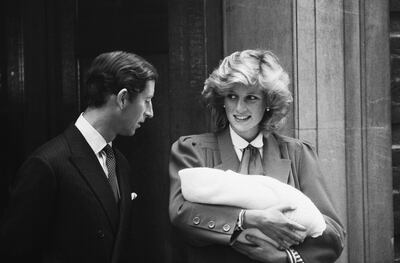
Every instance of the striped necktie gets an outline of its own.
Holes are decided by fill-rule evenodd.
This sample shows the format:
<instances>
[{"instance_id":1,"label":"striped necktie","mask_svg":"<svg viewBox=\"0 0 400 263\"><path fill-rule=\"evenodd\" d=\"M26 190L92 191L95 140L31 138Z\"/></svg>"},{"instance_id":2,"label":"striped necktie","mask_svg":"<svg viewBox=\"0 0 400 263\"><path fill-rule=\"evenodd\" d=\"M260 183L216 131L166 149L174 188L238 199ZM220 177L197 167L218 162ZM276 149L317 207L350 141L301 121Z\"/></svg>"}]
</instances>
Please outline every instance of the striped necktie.
<instances>
[{"instance_id":1,"label":"striped necktie","mask_svg":"<svg viewBox=\"0 0 400 263\"><path fill-rule=\"evenodd\" d=\"M110 185L114 195L114 197L117 203L119 202L120 196L120 195L116 173L116 163L115 156L113 150L111 146L107 144L103 149L106 155L106 164L108 171L108 181Z\"/></svg>"}]
</instances>

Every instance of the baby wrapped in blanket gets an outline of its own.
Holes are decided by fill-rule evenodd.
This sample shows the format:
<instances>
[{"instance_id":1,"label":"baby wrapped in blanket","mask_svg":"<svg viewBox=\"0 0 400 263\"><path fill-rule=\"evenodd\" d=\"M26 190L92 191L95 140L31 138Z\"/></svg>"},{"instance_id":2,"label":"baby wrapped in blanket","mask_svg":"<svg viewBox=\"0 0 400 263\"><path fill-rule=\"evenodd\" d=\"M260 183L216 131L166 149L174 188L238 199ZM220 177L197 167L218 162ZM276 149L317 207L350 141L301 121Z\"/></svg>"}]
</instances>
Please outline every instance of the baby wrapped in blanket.
<instances>
[{"instance_id":1,"label":"baby wrapped in blanket","mask_svg":"<svg viewBox=\"0 0 400 263\"><path fill-rule=\"evenodd\" d=\"M272 206L283 204L291 205L297 209L283 213L289 218L305 227L307 236L316 237L321 236L326 227L325 220L320 212L311 200L299 190L291 186L269 176L259 175L243 175L230 170L226 171L212 168L187 168L179 171L182 193L185 199L192 202L207 204L233 206L245 209L266 209ZM246 229L239 235L238 240L241 242L249 243L244 237L247 234L251 234L268 241L271 240L257 229Z\"/></svg>"}]
</instances>

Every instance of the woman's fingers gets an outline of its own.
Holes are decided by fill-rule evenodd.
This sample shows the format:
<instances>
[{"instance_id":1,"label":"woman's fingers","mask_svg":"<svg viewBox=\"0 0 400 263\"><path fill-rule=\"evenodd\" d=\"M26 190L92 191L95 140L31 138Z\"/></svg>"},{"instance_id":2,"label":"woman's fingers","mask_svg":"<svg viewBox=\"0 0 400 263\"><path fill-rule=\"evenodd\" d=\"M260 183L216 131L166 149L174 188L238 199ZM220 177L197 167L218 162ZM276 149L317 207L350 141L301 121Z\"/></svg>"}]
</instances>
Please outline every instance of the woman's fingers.
<instances>
[{"instance_id":1,"label":"woman's fingers","mask_svg":"<svg viewBox=\"0 0 400 263\"><path fill-rule=\"evenodd\" d=\"M278 242L266 235L263 237L266 242L268 242L276 248L279 249L282 247ZM251 235L246 235L246 237L249 236L253 236Z\"/></svg>"},{"instance_id":2,"label":"woman's fingers","mask_svg":"<svg viewBox=\"0 0 400 263\"><path fill-rule=\"evenodd\" d=\"M275 240L280 238L282 241L280 243L285 242L290 246L293 245L297 245L302 242L304 241L305 236L304 231L299 230L295 230L295 228L284 226L285 227L278 228L273 231ZM278 244L279 242L279 240L278 240Z\"/></svg>"},{"instance_id":3,"label":"woman's fingers","mask_svg":"<svg viewBox=\"0 0 400 263\"><path fill-rule=\"evenodd\" d=\"M280 204L273 207L274 208L282 212L283 213L295 210L296 208L295 206L287 204Z\"/></svg>"},{"instance_id":4,"label":"woman's fingers","mask_svg":"<svg viewBox=\"0 0 400 263\"><path fill-rule=\"evenodd\" d=\"M291 233L290 234L287 232L281 231L279 237L282 241L281 243L284 243L284 247L287 248L293 245L296 245L300 243L300 240L295 236Z\"/></svg>"},{"instance_id":5,"label":"woman's fingers","mask_svg":"<svg viewBox=\"0 0 400 263\"><path fill-rule=\"evenodd\" d=\"M267 241L263 239L261 239L255 236L247 234L246 236L245 234L245 238L249 241L255 244L260 247L263 247Z\"/></svg>"},{"instance_id":6,"label":"woman's fingers","mask_svg":"<svg viewBox=\"0 0 400 263\"><path fill-rule=\"evenodd\" d=\"M283 234L289 237L290 239L295 241L298 242L298 243L303 242L304 238L305 238L304 231L302 231L294 230L293 228L289 228L289 229L282 230Z\"/></svg>"},{"instance_id":7,"label":"woman's fingers","mask_svg":"<svg viewBox=\"0 0 400 263\"><path fill-rule=\"evenodd\" d=\"M279 246L275 246L276 248L281 249L287 249L291 246L299 243L298 241L291 238L284 232L280 231L275 231L271 233L270 238L275 241L278 245Z\"/></svg>"},{"instance_id":8,"label":"woman's fingers","mask_svg":"<svg viewBox=\"0 0 400 263\"><path fill-rule=\"evenodd\" d=\"M286 204L280 204L282 205L277 205L275 208L284 214L284 213L296 210L297 209L295 206ZM306 228L300 224L292 220L288 219L287 219L289 224L288 226L289 228L293 228L293 230L306 231Z\"/></svg>"},{"instance_id":9,"label":"woman's fingers","mask_svg":"<svg viewBox=\"0 0 400 263\"><path fill-rule=\"evenodd\" d=\"M288 248L293 245L296 245L304 241L304 235L306 228L300 224L297 223L285 216L284 212L292 211L296 209L296 208L290 205L285 204L272 207L265 210L247 210L246 215L246 223L250 222L247 227L259 228L258 229L275 242L271 243L277 248L281 249L284 248Z\"/></svg>"},{"instance_id":10,"label":"woman's fingers","mask_svg":"<svg viewBox=\"0 0 400 263\"><path fill-rule=\"evenodd\" d=\"M306 229L303 225L299 224L296 222L292 220L288 219L288 225L287 225L289 230L294 231L306 231Z\"/></svg>"}]
</instances>

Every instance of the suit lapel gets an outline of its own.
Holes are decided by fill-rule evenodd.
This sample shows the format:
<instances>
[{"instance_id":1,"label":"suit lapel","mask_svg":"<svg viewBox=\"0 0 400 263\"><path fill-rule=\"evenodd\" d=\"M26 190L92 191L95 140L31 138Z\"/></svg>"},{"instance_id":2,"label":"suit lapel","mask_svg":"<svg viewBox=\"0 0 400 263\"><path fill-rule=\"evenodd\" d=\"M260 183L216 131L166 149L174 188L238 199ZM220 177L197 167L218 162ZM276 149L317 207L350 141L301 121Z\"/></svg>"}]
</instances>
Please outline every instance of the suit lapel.
<instances>
[{"instance_id":1,"label":"suit lapel","mask_svg":"<svg viewBox=\"0 0 400 263\"><path fill-rule=\"evenodd\" d=\"M130 169L124 158L121 153L117 150L114 152L116 153L117 171L118 182L121 195L120 206L120 225L123 225L124 221L129 210L129 208L131 204L131 192L129 176L130 176Z\"/></svg>"},{"instance_id":2,"label":"suit lapel","mask_svg":"<svg viewBox=\"0 0 400 263\"><path fill-rule=\"evenodd\" d=\"M215 168L223 170L229 170L238 171L240 163L233 146L232 141L230 134L229 129L225 129L225 130L218 134L217 136L218 144L221 156L221 164L217 165Z\"/></svg>"},{"instance_id":3,"label":"suit lapel","mask_svg":"<svg viewBox=\"0 0 400 263\"><path fill-rule=\"evenodd\" d=\"M268 134L263 140L264 145L263 150L263 168L266 175L270 176L279 180L284 183L288 183L289 176L291 165L291 161L288 159L282 159L278 142L272 134Z\"/></svg>"},{"instance_id":4,"label":"suit lapel","mask_svg":"<svg viewBox=\"0 0 400 263\"><path fill-rule=\"evenodd\" d=\"M102 206L109 220L111 226L114 232L116 231L118 222L119 213L119 209L116 203L110 186L107 180L103 170L96 156L82 135L76 127L72 125L65 133L67 139L71 148L71 155L70 159L82 176L86 181Z\"/></svg>"},{"instance_id":5,"label":"suit lapel","mask_svg":"<svg viewBox=\"0 0 400 263\"><path fill-rule=\"evenodd\" d=\"M131 194L130 187L130 181L129 179L130 169L127 165L126 162L122 156L122 155L117 149L115 152L117 167L117 174L119 187L121 194L120 206L121 210L121 216L124 215L126 206L128 204L130 204L131 199L130 192Z\"/></svg>"},{"instance_id":6,"label":"suit lapel","mask_svg":"<svg viewBox=\"0 0 400 263\"><path fill-rule=\"evenodd\" d=\"M115 248L113 254L113 262L118 262L119 257L121 252L119 248L120 248L122 243L124 239L124 235L129 234L129 230L125 229L130 225L129 219L130 207L132 202L131 199L130 182L129 177L130 173L130 169L127 164L122 155L117 149L115 152L117 167L117 174L120 192L121 193L120 208L120 216L119 227L115 243Z\"/></svg>"}]
</instances>

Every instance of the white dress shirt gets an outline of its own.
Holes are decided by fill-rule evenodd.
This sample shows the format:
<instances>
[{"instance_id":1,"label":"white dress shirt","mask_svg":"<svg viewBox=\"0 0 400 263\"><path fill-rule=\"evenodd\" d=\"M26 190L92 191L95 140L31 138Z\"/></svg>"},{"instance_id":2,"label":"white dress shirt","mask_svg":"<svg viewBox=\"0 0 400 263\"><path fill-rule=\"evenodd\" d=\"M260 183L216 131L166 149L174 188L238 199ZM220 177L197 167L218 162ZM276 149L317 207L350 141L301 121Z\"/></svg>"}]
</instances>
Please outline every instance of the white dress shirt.
<instances>
[{"instance_id":1,"label":"white dress shirt","mask_svg":"<svg viewBox=\"0 0 400 263\"><path fill-rule=\"evenodd\" d=\"M261 158L263 157L263 136L261 132L257 135L255 139L250 142L250 143L241 137L233 130L231 126L229 126L230 130L230 134L235 151L238 157L239 161L241 161L243 153L244 148L245 148L250 144L259 150Z\"/></svg>"},{"instance_id":2,"label":"white dress shirt","mask_svg":"<svg viewBox=\"0 0 400 263\"><path fill-rule=\"evenodd\" d=\"M91 148L96 155L97 158L107 177L108 179L108 170L106 164L106 155L103 149L107 144L107 143L100 133L84 118L83 113L80 114L82 115L80 115L75 123L75 125L77 128L82 134L85 139L88 143ZM111 142L109 144L111 147Z\"/></svg>"}]
</instances>

